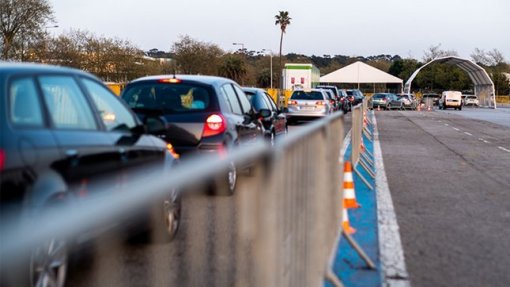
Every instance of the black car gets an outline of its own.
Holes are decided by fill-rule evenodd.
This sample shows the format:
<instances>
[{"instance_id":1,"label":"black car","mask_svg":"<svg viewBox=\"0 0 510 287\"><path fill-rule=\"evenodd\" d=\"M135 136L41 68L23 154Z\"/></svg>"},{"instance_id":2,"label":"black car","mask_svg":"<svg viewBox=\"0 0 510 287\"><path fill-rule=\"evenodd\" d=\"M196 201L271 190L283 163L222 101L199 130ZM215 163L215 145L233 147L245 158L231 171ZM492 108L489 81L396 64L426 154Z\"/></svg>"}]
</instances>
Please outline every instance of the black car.
<instances>
[{"instance_id":1,"label":"black car","mask_svg":"<svg viewBox=\"0 0 510 287\"><path fill-rule=\"evenodd\" d=\"M135 112L143 122L147 122L148 126L155 125L161 128L151 127L152 133L165 140L170 141L177 153L185 156L199 152L204 153L227 151L235 146L249 144L263 137L263 128L259 118L264 118L270 116L271 112L263 109L257 112L253 108L249 100L238 84L231 80L225 78L209 76L179 75L162 75L141 78L130 82L123 91L121 96ZM237 167L232 163L226 176L227 188L216 187L216 193L232 194L235 189L237 178Z\"/></svg>"},{"instance_id":2,"label":"black car","mask_svg":"<svg viewBox=\"0 0 510 287\"><path fill-rule=\"evenodd\" d=\"M34 221L42 213L56 205L86 203L86 199L92 197L96 186L100 184L109 190L122 192L118 183L128 184L133 171L147 164L159 165L163 168L170 168L177 162L167 149L167 143L152 135L144 134L145 129L134 113L97 78L87 73L74 69L32 64L1 63L0 68L0 131L0 226L5 226L27 216ZM53 254L44 254L38 251L49 247L43 246L33 251L26 276L22 276L32 286L39 286L52 272L56 286L62 286L65 279L68 253L74 242L80 239L66 240L55 238L50 241L54 249L63 251ZM166 234L170 240L177 230L180 207L175 191L170 190L164 201L157 203L161 209L161 229L171 232ZM0 285L19 284L10 282L2 273ZM168 222L169 217L174 221Z\"/></svg>"},{"instance_id":3,"label":"black car","mask_svg":"<svg viewBox=\"0 0 510 287\"><path fill-rule=\"evenodd\" d=\"M352 106L355 106L363 102L364 96L362 92L358 89L349 89L351 90L346 90L346 92L348 96L349 101L350 101Z\"/></svg>"},{"instance_id":4,"label":"black car","mask_svg":"<svg viewBox=\"0 0 510 287\"><path fill-rule=\"evenodd\" d=\"M334 96L334 101L335 101L334 105L336 111L337 110L343 109L342 105L339 91L337 87L335 86L323 85L319 85L315 87L318 89L323 89L328 90L332 92Z\"/></svg>"},{"instance_id":5,"label":"black car","mask_svg":"<svg viewBox=\"0 0 510 287\"><path fill-rule=\"evenodd\" d=\"M256 112L266 109L271 111L271 115L268 117L262 119L262 125L263 123L265 137L269 140L271 144L274 144L275 138L280 135L286 134L288 130L287 123L286 115L280 110L278 110L274 101L268 93L262 89L257 88L253 88L243 87L243 90L250 100L250 101Z\"/></svg>"},{"instance_id":6,"label":"black car","mask_svg":"<svg viewBox=\"0 0 510 287\"><path fill-rule=\"evenodd\" d=\"M424 93L422 97L421 102L427 106L439 106L439 103L440 95L435 93Z\"/></svg>"},{"instance_id":7,"label":"black car","mask_svg":"<svg viewBox=\"0 0 510 287\"><path fill-rule=\"evenodd\" d=\"M351 111L352 107L351 101L349 101L349 97L344 89L340 89L339 92L340 97L340 101L342 108L343 112L346 113L350 111Z\"/></svg>"}]
</instances>

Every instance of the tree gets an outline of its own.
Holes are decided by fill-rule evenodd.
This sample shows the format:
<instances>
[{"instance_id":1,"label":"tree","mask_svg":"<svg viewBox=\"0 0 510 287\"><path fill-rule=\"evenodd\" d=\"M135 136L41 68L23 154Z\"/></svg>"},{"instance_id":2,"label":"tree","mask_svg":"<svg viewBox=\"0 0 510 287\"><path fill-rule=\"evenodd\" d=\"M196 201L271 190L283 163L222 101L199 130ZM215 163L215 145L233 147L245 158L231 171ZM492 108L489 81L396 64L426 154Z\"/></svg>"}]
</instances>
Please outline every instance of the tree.
<instances>
[{"instance_id":1,"label":"tree","mask_svg":"<svg viewBox=\"0 0 510 287\"><path fill-rule=\"evenodd\" d=\"M291 24L289 14L288 11L279 11L279 15L275 15L276 22L275 20L275 25L279 25L280 26L281 34L279 50L279 70L281 73L282 69L282 54L283 36L286 32L287 26ZM281 76L278 72L279 76L279 87L281 87Z\"/></svg>"},{"instance_id":2,"label":"tree","mask_svg":"<svg viewBox=\"0 0 510 287\"><path fill-rule=\"evenodd\" d=\"M245 63L242 56L238 54L229 54L224 56L222 65L219 68L219 73L220 75L231 79L235 81L244 85L244 78L247 72Z\"/></svg>"},{"instance_id":3,"label":"tree","mask_svg":"<svg viewBox=\"0 0 510 287\"><path fill-rule=\"evenodd\" d=\"M445 50L441 49L441 44L437 44L437 45L430 46L428 50L424 51L424 55L423 60L425 63L429 62L434 59L441 57L454 56L458 56L458 52L454 50Z\"/></svg>"},{"instance_id":4,"label":"tree","mask_svg":"<svg viewBox=\"0 0 510 287\"><path fill-rule=\"evenodd\" d=\"M2 56L4 60L12 59L19 55L19 59L23 61L24 55L24 45L32 38L36 38L44 33L44 26L48 23L54 21L52 8L47 0L0 0L0 31L2 35L2 40L1 44Z\"/></svg>"},{"instance_id":5,"label":"tree","mask_svg":"<svg viewBox=\"0 0 510 287\"><path fill-rule=\"evenodd\" d=\"M217 45L198 41L188 36L181 36L179 41L174 43L172 47L172 52L174 55L174 60L176 61L178 70L183 73L188 74L195 74L216 75L218 71L220 60L224 53L224 51Z\"/></svg>"}]
</instances>

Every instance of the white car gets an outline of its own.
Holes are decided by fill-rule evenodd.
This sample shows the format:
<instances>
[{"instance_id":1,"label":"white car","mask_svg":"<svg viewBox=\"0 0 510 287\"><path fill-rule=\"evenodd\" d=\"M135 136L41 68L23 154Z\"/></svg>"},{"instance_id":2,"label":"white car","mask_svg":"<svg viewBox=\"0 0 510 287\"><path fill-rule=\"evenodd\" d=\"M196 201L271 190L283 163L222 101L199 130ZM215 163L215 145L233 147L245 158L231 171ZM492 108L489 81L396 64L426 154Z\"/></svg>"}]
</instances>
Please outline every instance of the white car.
<instances>
[{"instance_id":1,"label":"white car","mask_svg":"<svg viewBox=\"0 0 510 287\"><path fill-rule=\"evenodd\" d=\"M472 95L466 95L465 99L464 100L464 105L466 106L470 105L478 107L479 105L479 101L477 97L478 96Z\"/></svg>"},{"instance_id":2,"label":"white car","mask_svg":"<svg viewBox=\"0 0 510 287\"><path fill-rule=\"evenodd\" d=\"M462 93L458 91L444 91L441 96L439 100L439 106L440 108L445 110L448 108L454 108L460 110L462 109Z\"/></svg>"}]
</instances>

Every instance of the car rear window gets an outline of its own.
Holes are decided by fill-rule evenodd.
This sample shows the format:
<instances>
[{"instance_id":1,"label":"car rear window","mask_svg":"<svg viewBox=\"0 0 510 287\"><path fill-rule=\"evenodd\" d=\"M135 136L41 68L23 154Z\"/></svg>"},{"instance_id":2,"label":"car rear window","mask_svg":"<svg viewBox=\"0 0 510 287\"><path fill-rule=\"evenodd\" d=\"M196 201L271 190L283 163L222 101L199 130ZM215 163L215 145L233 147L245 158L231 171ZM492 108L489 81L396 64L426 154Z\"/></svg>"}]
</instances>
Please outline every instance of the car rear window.
<instances>
[{"instance_id":1,"label":"car rear window","mask_svg":"<svg viewBox=\"0 0 510 287\"><path fill-rule=\"evenodd\" d=\"M382 99L386 98L386 95L382 94L377 94L372 97L375 99Z\"/></svg>"},{"instance_id":2,"label":"car rear window","mask_svg":"<svg viewBox=\"0 0 510 287\"><path fill-rule=\"evenodd\" d=\"M184 113L206 111L210 110L212 105L212 98L210 92L204 87L196 84L180 83L143 83L127 87L122 96L131 108L163 110L167 112L178 113Z\"/></svg>"},{"instance_id":3,"label":"car rear window","mask_svg":"<svg viewBox=\"0 0 510 287\"><path fill-rule=\"evenodd\" d=\"M323 95L321 92L317 91L308 91L310 92L304 91L296 91L292 93L291 99L296 100L324 100Z\"/></svg>"}]
</instances>

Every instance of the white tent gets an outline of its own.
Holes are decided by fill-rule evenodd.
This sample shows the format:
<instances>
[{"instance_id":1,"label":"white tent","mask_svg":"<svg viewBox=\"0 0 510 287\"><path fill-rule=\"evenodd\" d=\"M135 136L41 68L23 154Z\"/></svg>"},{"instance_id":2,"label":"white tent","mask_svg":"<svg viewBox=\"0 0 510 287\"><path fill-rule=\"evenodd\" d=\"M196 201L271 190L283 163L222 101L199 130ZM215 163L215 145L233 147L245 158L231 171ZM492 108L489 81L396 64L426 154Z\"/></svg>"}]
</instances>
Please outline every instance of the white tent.
<instances>
[{"instance_id":1,"label":"white tent","mask_svg":"<svg viewBox=\"0 0 510 287\"><path fill-rule=\"evenodd\" d=\"M394 83L403 84L403 80L378 69L359 61L328 74L321 77L320 80L321 83L354 83L358 84L363 83L371 84L386 83Z\"/></svg>"}]
</instances>

